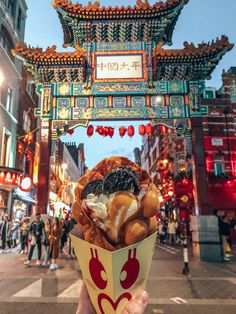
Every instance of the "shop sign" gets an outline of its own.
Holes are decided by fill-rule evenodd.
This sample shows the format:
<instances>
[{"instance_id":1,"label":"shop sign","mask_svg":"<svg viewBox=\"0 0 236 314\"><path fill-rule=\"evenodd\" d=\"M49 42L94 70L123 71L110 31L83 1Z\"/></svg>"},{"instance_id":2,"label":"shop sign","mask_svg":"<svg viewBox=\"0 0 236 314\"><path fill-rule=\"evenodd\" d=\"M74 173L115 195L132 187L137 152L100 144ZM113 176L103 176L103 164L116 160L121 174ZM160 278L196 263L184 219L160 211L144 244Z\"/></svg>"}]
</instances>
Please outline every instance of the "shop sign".
<instances>
[{"instance_id":1,"label":"shop sign","mask_svg":"<svg viewBox=\"0 0 236 314\"><path fill-rule=\"evenodd\" d=\"M223 146L223 139L221 138L212 138L211 141L212 146Z\"/></svg>"},{"instance_id":2,"label":"shop sign","mask_svg":"<svg viewBox=\"0 0 236 314\"><path fill-rule=\"evenodd\" d=\"M130 52L105 52L107 53L95 52L94 55L94 81L123 81L121 82L128 81L147 81L146 60L146 54L144 51Z\"/></svg>"},{"instance_id":3,"label":"shop sign","mask_svg":"<svg viewBox=\"0 0 236 314\"><path fill-rule=\"evenodd\" d=\"M26 177L22 177L21 180L19 187L20 189L21 190L25 192L29 192L33 187L33 182L31 178L27 176Z\"/></svg>"}]
</instances>

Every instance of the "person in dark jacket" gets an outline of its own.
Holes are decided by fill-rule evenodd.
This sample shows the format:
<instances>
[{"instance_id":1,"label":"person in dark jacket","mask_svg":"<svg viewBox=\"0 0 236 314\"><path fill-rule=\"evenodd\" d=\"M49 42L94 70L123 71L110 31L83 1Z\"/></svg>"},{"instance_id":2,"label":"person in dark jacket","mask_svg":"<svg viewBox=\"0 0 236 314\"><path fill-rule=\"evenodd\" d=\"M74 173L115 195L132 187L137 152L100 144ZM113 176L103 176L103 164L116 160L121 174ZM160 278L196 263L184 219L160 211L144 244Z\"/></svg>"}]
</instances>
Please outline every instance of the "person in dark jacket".
<instances>
[{"instance_id":1,"label":"person in dark jacket","mask_svg":"<svg viewBox=\"0 0 236 314\"><path fill-rule=\"evenodd\" d=\"M227 251L228 241L230 237L230 225L227 217L225 216L219 218L219 230L221 238L222 248L224 256L225 261L230 260L227 256Z\"/></svg>"},{"instance_id":2,"label":"person in dark jacket","mask_svg":"<svg viewBox=\"0 0 236 314\"><path fill-rule=\"evenodd\" d=\"M49 266L50 264L50 243L51 225L51 220L48 218L45 219L44 236L43 244L45 247L45 259L43 265L44 266Z\"/></svg>"},{"instance_id":3,"label":"person in dark jacket","mask_svg":"<svg viewBox=\"0 0 236 314\"><path fill-rule=\"evenodd\" d=\"M72 217L72 213L70 213L69 216L67 227L68 232L68 236L69 234L77 223L76 222L73 216ZM71 239L69 235L68 237L68 242L69 246L68 251L68 257L71 258L72 256L72 252L74 256L74 248L73 250Z\"/></svg>"},{"instance_id":4,"label":"person in dark jacket","mask_svg":"<svg viewBox=\"0 0 236 314\"><path fill-rule=\"evenodd\" d=\"M67 242L68 226L67 222L62 218L60 221L60 222L63 232L61 240L60 249L61 254L62 252L64 247L66 242Z\"/></svg>"},{"instance_id":5,"label":"person in dark jacket","mask_svg":"<svg viewBox=\"0 0 236 314\"><path fill-rule=\"evenodd\" d=\"M2 245L0 252L1 253L5 252L8 253L10 248L11 248L11 223L9 219L8 214L5 214L4 217L3 221L1 225L0 233L1 237ZM7 250L5 250L6 244L7 243L9 249Z\"/></svg>"},{"instance_id":6,"label":"person in dark jacket","mask_svg":"<svg viewBox=\"0 0 236 314\"><path fill-rule=\"evenodd\" d=\"M35 217L35 219L31 224L29 229L30 243L30 248L28 258L29 259L25 262L24 263L25 265L30 266L31 261L33 254L35 246L37 245L38 251L38 258L36 262L36 265L40 265L41 264L40 259L41 261L42 243L42 239L44 226L44 222L41 220L41 216L38 212Z\"/></svg>"}]
</instances>

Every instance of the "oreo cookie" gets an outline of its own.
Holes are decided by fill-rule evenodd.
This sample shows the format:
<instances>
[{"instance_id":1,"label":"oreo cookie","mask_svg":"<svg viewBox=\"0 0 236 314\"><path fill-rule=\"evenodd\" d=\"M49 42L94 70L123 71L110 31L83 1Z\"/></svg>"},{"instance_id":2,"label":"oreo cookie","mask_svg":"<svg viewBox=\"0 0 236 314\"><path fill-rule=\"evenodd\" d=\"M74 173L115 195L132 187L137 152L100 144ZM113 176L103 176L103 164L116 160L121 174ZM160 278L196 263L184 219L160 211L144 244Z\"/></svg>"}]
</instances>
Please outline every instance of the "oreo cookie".
<instances>
[{"instance_id":1,"label":"oreo cookie","mask_svg":"<svg viewBox=\"0 0 236 314\"><path fill-rule=\"evenodd\" d=\"M81 196L81 200L86 199L89 194L93 194L98 196L99 195L103 193L103 180L98 180L98 179L90 182L86 185L85 186L82 191Z\"/></svg>"},{"instance_id":2,"label":"oreo cookie","mask_svg":"<svg viewBox=\"0 0 236 314\"><path fill-rule=\"evenodd\" d=\"M132 169L124 167L120 168L118 168L112 171L105 177L103 185L103 192L106 194L111 194L120 191L124 191L131 192L137 195L140 193L140 189L139 180L137 175Z\"/></svg>"}]
</instances>

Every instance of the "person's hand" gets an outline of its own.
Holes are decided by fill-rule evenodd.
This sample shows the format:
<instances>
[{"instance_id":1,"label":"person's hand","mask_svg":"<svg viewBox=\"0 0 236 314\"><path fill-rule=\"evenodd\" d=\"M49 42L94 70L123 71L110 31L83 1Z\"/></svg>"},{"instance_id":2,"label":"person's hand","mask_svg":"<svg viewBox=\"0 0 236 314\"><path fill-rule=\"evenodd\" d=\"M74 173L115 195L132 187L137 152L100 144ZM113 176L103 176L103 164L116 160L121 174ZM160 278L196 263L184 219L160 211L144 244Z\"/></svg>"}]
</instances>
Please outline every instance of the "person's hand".
<instances>
[{"instance_id":1,"label":"person's hand","mask_svg":"<svg viewBox=\"0 0 236 314\"><path fill-rule=\"evenodd\" d=\"M148 295L146 291L140 291L128 302L123 311L122 314L142 314L144 313L148 303ZM79 301L79 303L76 314L96 314L96 313L91 302L89 297L88 294L85 283L83 282L81 287L81 291Z\"/></svg>"}]
</instances>

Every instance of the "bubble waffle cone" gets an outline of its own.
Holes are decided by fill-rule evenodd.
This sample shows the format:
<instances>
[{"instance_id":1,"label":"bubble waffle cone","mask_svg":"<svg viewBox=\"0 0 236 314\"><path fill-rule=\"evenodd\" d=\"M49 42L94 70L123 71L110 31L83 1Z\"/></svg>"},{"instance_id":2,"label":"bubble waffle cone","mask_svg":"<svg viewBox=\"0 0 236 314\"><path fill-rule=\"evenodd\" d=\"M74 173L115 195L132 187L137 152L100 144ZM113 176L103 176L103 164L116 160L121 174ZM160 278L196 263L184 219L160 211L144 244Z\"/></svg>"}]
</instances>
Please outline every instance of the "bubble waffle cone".
<instances>
[{"instance_id":1,"label":"bubble waffle cone","mask_svg":"<svg viewBox=\"0 0 236 314\"><path fill-rule=\"evenodd\" d=\"M78 223L72 231L71 236L77 258L92 302L97 313L106 314L121 313L125 305L139 289L145 289L146 284L156 240L157 223L155 214L159 208L158 191L148 173L133 162L123 157L111 157L103 160L95 167L80 179L75 190L76 200L72 207L73 215Z\"/></svg>"}]
</instances>

